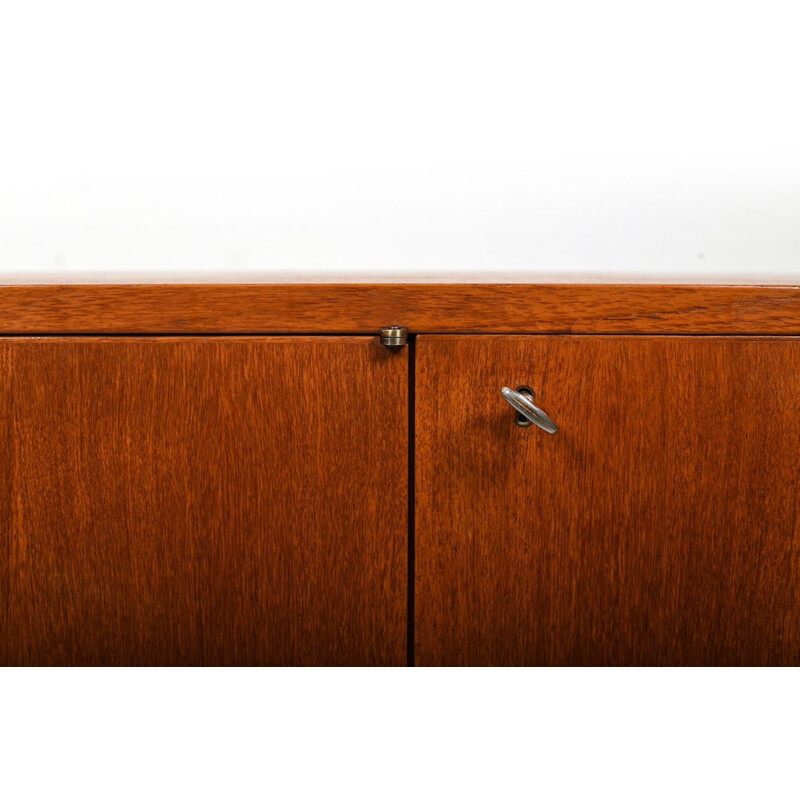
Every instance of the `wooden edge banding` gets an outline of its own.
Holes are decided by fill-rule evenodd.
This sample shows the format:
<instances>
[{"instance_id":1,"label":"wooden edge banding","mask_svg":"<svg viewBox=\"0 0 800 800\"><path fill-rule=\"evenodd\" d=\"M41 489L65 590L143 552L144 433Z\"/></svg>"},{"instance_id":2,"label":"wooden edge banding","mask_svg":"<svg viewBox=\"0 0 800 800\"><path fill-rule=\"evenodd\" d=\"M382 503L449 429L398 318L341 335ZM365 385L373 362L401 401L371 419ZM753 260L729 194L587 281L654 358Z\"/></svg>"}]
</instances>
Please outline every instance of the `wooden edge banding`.
<instances>
[{"instance_id":1,"label":"wooden edge banding","mask_svg":"<svg viewBox=\"0 0 800 800\"><path fill-rule=\"evenodd\" d=\"M90 285L0 286L0 334L95 334L312 333L376 333L384 325L401 325L416 333L741 334L800 334L800 286L740 286L452 284L344 284L174 285Z\"/></svg>"}]
</instances>

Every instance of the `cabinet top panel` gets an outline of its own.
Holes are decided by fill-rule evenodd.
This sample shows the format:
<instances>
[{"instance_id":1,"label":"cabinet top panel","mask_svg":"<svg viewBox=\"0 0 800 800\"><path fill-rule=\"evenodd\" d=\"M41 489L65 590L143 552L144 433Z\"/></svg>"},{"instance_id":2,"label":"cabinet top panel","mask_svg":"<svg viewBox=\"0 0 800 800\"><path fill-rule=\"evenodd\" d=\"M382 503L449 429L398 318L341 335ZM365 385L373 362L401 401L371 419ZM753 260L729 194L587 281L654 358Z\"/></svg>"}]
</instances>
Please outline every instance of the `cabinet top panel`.
<instances>
[{"instance_id":1,"label":"cabinet top panel","mask_svg":"<svg viewBox=\"0 0 800 800\"><path fill-rule=\"evenodd\" d=\"M588 165L532 170L482 170L473 164L442 173L434 168L404 176L314 175L270 175L248 181L169 179L165 177L45 180L38 186L26 175L16 184L0 186L0 283L43 283L430 282L607 283L795 283L800 277L798 219L800 195L794 175L775 185L763 164L755 177L734 173L699 175L687 164L683 175L639 165L641 174L599 173Z\"/></svg>"},{"instance_id":2,"label":"cabinet top panel","mask_svg":"<svg viewBox=\"0 0 800 800\"><path fill-rule=\"evenodd\" d=\"M316 334L376 334L389 324L405 327L411 333L498 333L800 335L800 286L719 286L540 284L195 284L134 285L0 286L0 334Z\"/></svg>"}]
</instances>

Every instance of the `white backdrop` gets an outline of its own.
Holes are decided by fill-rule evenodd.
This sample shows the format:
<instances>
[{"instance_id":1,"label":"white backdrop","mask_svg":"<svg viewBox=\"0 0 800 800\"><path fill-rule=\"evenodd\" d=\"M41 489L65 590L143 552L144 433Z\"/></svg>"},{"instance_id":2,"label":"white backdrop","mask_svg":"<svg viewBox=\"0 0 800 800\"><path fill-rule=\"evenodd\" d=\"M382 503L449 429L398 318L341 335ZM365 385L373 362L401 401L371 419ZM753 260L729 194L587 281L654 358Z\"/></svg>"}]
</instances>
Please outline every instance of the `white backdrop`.
<instances>
[{"instance_id":1,"label":"white backdrop","mask_svg":"<svg viewBox=\"0 0 800 800\"><path fill-rule=\"evenodd\" d=\"M800 51L791 3L629 2L355 2L211 3L170 0L128 2L3 2L0 18L0 282L85 281L483 280L536 281L590 280L800 282Z\"/></svg>"}]
</instances>

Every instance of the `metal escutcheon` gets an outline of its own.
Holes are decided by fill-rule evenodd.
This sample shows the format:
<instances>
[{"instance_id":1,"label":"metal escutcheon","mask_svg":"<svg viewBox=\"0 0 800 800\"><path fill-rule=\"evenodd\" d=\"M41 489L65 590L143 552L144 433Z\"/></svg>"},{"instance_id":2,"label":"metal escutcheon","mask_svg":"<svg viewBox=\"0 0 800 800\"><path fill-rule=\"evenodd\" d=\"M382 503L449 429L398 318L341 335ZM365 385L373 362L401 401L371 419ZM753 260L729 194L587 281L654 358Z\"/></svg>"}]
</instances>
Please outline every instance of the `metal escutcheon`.
<instances>
[{"instance_id":1,"label":"metal escutcheon","mask_svg":"<svg viewBox=\"0 0 800 800\"><path fill-rule=\"evenodd\" d=\"M501 396L520 414L526 419L548 433L553 434L558 433L558 426L548 417L546 413L536 406L529 398L517 391L507 387L501 387Z\"/></svg>"}]
</instances>

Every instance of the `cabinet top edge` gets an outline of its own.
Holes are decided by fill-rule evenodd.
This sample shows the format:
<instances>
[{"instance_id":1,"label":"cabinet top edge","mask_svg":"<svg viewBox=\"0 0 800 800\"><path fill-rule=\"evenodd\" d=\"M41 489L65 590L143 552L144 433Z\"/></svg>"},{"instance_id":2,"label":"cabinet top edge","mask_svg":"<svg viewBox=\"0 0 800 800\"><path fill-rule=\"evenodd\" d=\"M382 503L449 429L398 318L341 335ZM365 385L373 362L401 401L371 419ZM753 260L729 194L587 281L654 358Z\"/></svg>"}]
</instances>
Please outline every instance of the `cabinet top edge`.
<instances>
[{"instance_id":1,"label":"cabinet top edge","mask_svg":"<svg viewBox=\"0 0 800 800\"><path fill-rule=\"evenodd\" d=\"M512 283L362 283L172 284L56 284L0 285L0 335L41 334L346 334L376 333L387 324L407 327L410 333L746 334L794 335L800 333L800 285L589 283L534 284Z\"/></svg>"}]
</instances>

